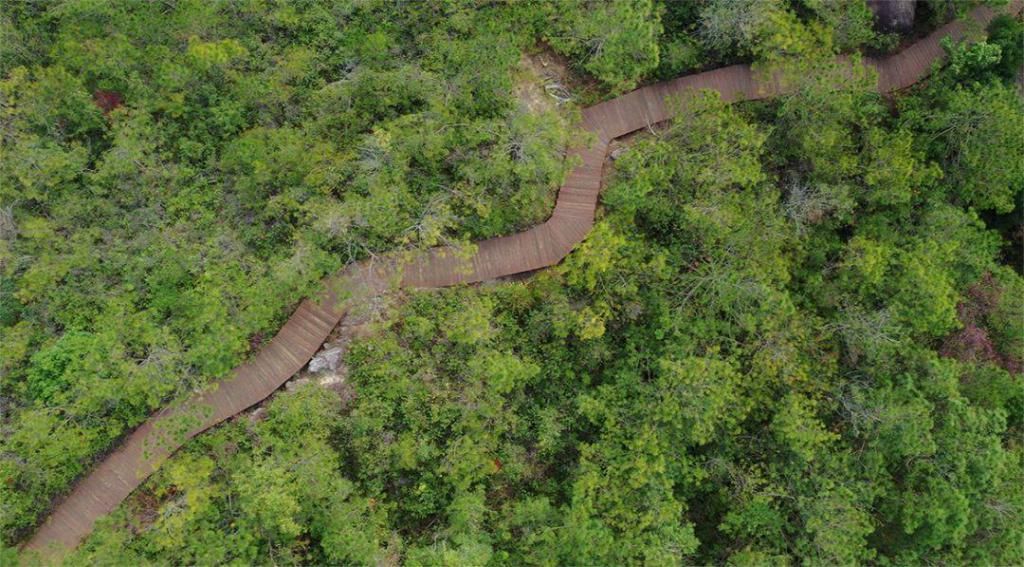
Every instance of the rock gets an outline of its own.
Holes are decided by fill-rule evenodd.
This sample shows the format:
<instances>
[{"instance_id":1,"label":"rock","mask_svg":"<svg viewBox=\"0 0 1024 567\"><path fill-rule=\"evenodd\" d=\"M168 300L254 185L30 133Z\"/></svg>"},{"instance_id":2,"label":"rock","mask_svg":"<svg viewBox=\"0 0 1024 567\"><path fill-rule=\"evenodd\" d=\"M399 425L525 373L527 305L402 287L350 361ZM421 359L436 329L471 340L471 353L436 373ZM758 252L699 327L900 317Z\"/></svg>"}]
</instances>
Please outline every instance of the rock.
<instances>
[{"instance_id":1,"label":"rock","mask_svg":"<svg viewBox=\"0 0 1024 567\"><path fill-rule=\"evenodd\" d=\"M347 407L356 397L355 391L347 381L347 371L343 365L338 373L325 374L318 379L318 384L323 387L336 393L343 407Z\"/></svg>"},{"instance_id":2,"label":"rock","mask_svg":"<svg viewBox=\"0 0 1024 567\"><path fill-rule=\"evenodd\" d=\"M292 391L299 387L304 385L310 383L310 378L297 378L288 381L285 385L287 391Z\"/></svg>"},{"instance_id":3,"label":"rock","mask_svg":"<svg viewBox=\"0 0 1024 567\"><path fill-rule=\"evenodd\" d=\"M905 33L913 27L916 8L916 0L868 0L867 5L874 15L877 27L884 32Z\"/></svg>"},{"instance_id":4,"label":"rock","mask_svg":"<svg viewBox=\"0 0 1024 567\"><path fill-rule=\"evenodd\" d=\"M321 386L328 387L342 383L346 377L344 372L339 372L337 373L326 373L318 376L317 383Z\"/></svg>"},{"instance_id":5,"label":"rock","mask_svg":"<svg viewBox=\"0 0 1024 567\"><path fill-rule=\"evenodd\" d=\"M250 413L249 417L252 422L256 422L261 421L266 418L268 413L266 407L261 406L256 409Z\"/></svg>"},{"instance_id":6,"label":"rock","mask_svg":"<svg viewBox=\"0 0 1024 567\"><path fill-rule=\"evenodd\" d=\"M337 370L344 350L340 347L332 347L334 348L325 349L321 351L311 359L308 366L309 372L314 373Z\"/></svg>"},{"instance_id":7,"label":"rock","mask_svg":"<svg viewBox=\"0 0 1024 567\"><path fill-rule=\"evenodd\" d=\"M617 160L626 151L626 147L618 147L614 149L609 153L609 158L613 161Z\"/></svg>"}]
</instances>

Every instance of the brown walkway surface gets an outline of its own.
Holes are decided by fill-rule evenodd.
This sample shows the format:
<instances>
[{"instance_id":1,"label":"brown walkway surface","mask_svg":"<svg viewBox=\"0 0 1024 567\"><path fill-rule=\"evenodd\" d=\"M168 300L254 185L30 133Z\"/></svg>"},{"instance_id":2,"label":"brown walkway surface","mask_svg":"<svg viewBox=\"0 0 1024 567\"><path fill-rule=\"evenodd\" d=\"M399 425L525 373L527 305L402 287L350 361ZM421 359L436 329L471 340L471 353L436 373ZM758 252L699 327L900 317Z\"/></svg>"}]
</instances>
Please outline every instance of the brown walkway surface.
<instances>
[{"instance_id":1,"label":"brown walkway surface","mask_svg":"<svg viewBox=\"0 0 1024 567\"><path fill-rule=\"evenodd\" d=\"M583 110L583 127L597 136L590 148L573 150L569 153L581 161L560 188L554 213L548 221L521 233L480 242L476 253L468 259L444 248L424 252L404 261L401 269L361 263L349 267L327 281L327 290L314 300L304 300L277 335L250 360L208 391L155 414L125 439L121 445L78 482L27 543L26 549L58 554L85 539L97 519L111 512L176 449L190 438L265 399L308 362L349 307L385 290L391 283L410 288L428 288L483 281L558 264L587 234L592 226L602 179L602 167L609 141L672 117L665 97L698 89L716 89L727 102L771 97L787 90L772 82L761 81L748 65L735 65L642 88ZM878 91L888 92L908 87L926 75L932 63L944 55L938 41L945 36L960 38L968 25L986 24L995 14L988 8L975 8L969 15L975 22L952 22L894 56L866 63L878 70ZM1018 0L1012 9L1019 12L1022 1Z\"/></svg>"}]
</instances>

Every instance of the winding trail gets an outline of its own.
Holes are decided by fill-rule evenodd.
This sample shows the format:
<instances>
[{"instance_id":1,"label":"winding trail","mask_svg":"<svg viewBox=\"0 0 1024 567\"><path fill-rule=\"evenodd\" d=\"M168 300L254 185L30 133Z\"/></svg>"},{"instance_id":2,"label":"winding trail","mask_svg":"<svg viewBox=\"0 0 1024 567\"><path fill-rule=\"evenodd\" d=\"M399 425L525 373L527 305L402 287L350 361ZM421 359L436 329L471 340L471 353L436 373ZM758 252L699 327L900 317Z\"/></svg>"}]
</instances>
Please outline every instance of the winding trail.
<instances>
[{"instance_id":1,"label":"winding trail","mask_svg":"<svg viewBox=\"0 0 1024 567\"><path fill-rule=\"evenodd\" d=\"M386 264L356 263L326 280L325 290L317 298L304 300L276 336L253 357L212 388L153 415L77 483L25 545L25 550L37 550L54 559L80 543L91 531L97 519L111 512L188 439L265 399L305 365L349 309L394 286L406 288L432 288L478 282L555 265L586 237L592 226L602 180L602 167L610 140L669 119L674 114L665 99L669 96L702 89L716 90L726 102L761 99L787 93L791 88L752 70L749 65L735 65L648 86L583 110L582 126L597 138L588 148L573 149L569 153L580 161L559 190L555 210L548 221L518 234L481 241L474 255L468 258L448 248L434 249ZM899 53L883 59L865 59L864 64L877 70L877 91L886 93L906 88L927 75L933 62L945 55L939 43L943 37L961 38L971 26L985 25L997 14L989 8L974 8L964 20L952 22ZM1015 0L1012 11L1018 13L1024 0Z\"/></svg>"}]
</instances>

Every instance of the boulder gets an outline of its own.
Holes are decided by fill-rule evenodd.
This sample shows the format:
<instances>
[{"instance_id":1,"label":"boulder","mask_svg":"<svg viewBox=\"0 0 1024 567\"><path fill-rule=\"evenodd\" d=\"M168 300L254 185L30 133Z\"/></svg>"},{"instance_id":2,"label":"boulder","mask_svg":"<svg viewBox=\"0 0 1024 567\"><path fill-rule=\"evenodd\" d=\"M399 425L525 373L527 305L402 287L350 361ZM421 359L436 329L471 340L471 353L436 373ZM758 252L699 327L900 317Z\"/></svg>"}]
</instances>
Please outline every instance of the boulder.
<instances>
[{"instance_id":1,"label":"boulder","mask_svg":"<svg viewBox=\"0 0 1024 567\"><path fill-rule=\"evenodd\" d=\"M310 361L308 367L309 372L313 373L324 372L334 372L340 364L343 351L341 347L325 348L315 355Z\"/></svg>"},{"instance_id":2,"label":"boulder","mask_svg":"<svg viewBox=\"0 0 1024 567\"><path fill-rule=\"evenodd\" d=\"M903 33L909 31L913 26L916 8L916 0L868 0L867 5L874 15L877 28L881 31L889 33Z\"/></svg>"}]
</instances>

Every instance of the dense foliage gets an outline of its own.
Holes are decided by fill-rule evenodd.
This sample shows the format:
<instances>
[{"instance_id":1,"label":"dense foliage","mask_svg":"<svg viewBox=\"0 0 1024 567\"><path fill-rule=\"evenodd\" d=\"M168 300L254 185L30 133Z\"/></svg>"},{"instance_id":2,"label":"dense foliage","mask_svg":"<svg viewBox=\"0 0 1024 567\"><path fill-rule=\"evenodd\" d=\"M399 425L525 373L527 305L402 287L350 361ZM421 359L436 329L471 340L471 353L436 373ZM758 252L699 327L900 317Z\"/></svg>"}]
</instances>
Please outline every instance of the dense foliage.
<instances>
[{"instance_id":1,"label":"dense foliage","mask_svg":"<svg viewBox=\"0 0 1024 567\"><path fill-rule=\"evenodd\" d=\"M505 234L545 218L561 176L577 103L629 89L639 82L742 59L788 63L800 92L779 100L726 107L711 93L677 101L685 110L670 126L640 138L616 159L603 215L588 238L563 264L523 282L393 296L369 336L357 341L345 358L354 400L311 385L275 397L264 419L241 417L191 442L97 530L68 564L705 564L1020 564L1024 540L1024 280L1004 256L1013 230L994 230L1021 202L1024 180L1024 112L1014 80L1023 58L1021 22L998 19L987 42L948 46L951 61L937 76L892 101L863 89L870 77L841 74L827 64L835 52L891 47L894 38L876 35L864 2L682 2L565 0L533 3L445 2L6 3L0 21L0 310L3 429L0 494L4 543L14 545L93 459L159 406L221 376L246 356L323 275L370 253ZM539 108L516 99L523 55L541 42L565 57L578 77L576 102Z\"/></svg>"},{"instance_id":2,"label":"dense foliage","mask_svg":"<svg viewBox=\"0 0 1024 567\"><path fill-rule=\"evenodd\" d=\"M3 219L2 284L4 435L3 533L8 542L35 522L36 514L116 438L165 402L224 374L281 321L289 306L344 263L383 250L501 234L544 219L561 176L568 125L556 112L527 113L512 96L514 72L528 34L497 14L421 4L414 13L385 2L376 5L223 3L73 2L61 4L5 3L2 95L3 153L0 157L0 196Z\"/></svg>"}]
</instances>

